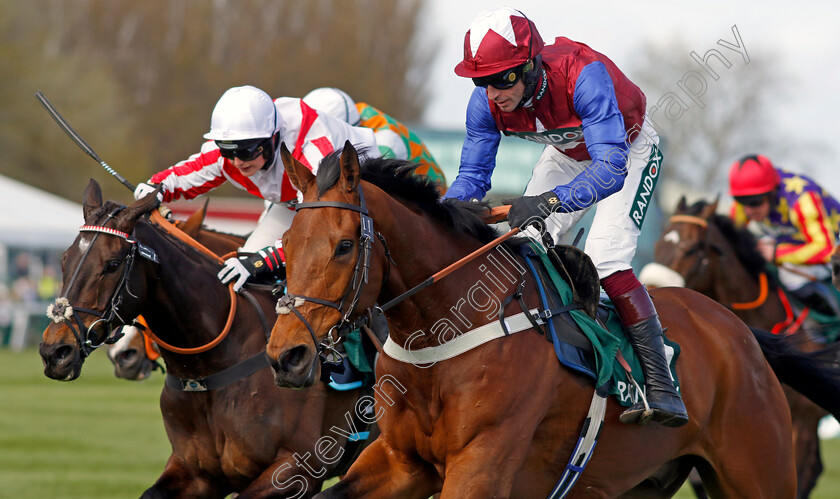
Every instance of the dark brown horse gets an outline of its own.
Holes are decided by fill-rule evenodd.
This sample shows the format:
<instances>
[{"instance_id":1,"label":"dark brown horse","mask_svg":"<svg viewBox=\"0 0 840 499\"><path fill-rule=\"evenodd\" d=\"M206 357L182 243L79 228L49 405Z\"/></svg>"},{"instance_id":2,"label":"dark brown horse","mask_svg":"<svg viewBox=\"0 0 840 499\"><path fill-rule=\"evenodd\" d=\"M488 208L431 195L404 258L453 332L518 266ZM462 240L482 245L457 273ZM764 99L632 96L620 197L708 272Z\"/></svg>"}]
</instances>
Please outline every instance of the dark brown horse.
<instances>
[{"instance_id":1,"label":"dark brown horse","mask_svg":"<svg viewBox=\"0 0 840 499\"><path fill-rule=\"evenodd\" d=\"M157 366L156 361L160 355L159 349L150 338L139 329L130 325L122 327L120 332L124 335L116 343L109 345L107 354L115 369L115 377L130 380L142 380L148 378ZM204 204L184 221L178 221L174 223L180 230L217 255L223 256L234 251L243 245L246 239L241 236L214 231L203 226L209 199Z\"/></svg>"},{"instance_id":2,"label":"dark brown horse","mask_svg":"<svg viewBox=\"0 0 840 499\"><path fill-rule=\"evenodd\" d=\"M729 308L748 325L781 334L786 334L802 327L785 294L766 270L766 262L756 249L756 240L748 230L736 228L728 217L716 214L717 202L700 201L689 206L683 197L660 238L655 245L655 262L671 269L682 277L684 286L702 293ZM817 431L820 420L826 415L825 411L785 385L785 391L791 411L797 472L797 497L807 497L816 485L816 481L823 469L820 453L820 443ZM812 351L823 346L807 337L808 331L799 336L803 349ZM642 272L643 277L651 267Z\"/></svg>"},{"instance_id":3,"label":"dark brown horse","mask_svg":"<svg viewBox=\"0 0 840 499\"><path fill-rule=\"evenodd\" d=\"M50 312L54 322L45 330L40 350L45 366L45 374L53 379L72 380L79 376L85 355L106 338L108 324L116 326L142 313L161 344L185 353L162 350L169 374L160 399L163 418L173 451L160 478L142 497L223 497L238 491L241 497L288 497L315 493L325 478L339 473L354 452L344 447L353 430L349 426L360 391L329 392L322 383L302 391L280 390L274 386L270 370L262 368L267 335L259 316L263 312L273 322L275 301L269 292L253 292L259 311L246 297L221 284L216 277L222 261L210 251L193 243L154 211L155 199L151 195L127 207L102 201L99 185L92 181L83 195L85 225L62 259L64 279L61 295ZM244 365L246 370L231 376L227 369ZM328 462L314 460L313 453L329 456Z\"/></svg>"},{"instance_id":4,"label":"dark brown horse","mask_svg":"<svg viewBox=\"0 0 840 499\"><path fill-rule=\"evenodd\" d=\"M429 277L496 237L479 216L479 204L438 202L434 187L404 174L395 176L388 160L368 160L361 170L355 150L347 143L339 160L335 155L321 162L317 179L285 150L282 157L292 183L303 193L303 202L283 241L288 261L288 294L279 302L285 309L274 326L267 350L279 386L301 387L312 383L319 353L347 323L367 310L388 309L391 345L419 355L453 340L453 331L495 323L500 307L508 315L519 311L516 298L505 308L505 299L521 289L525 307L535 307L538 300L532 279L511 265L505 270L515 277L512 285L494 263L494 254L484 253L437 282ZM440 490L443 498L546 497L558 481L577 443L595 389L591 380L561 366L546 339L532 329L484 343L443 361L418 365L381 354L376 365L377 385L374 410L382 435L364 451L338 485L321 494L325 497L425 498ZM789 413L783 392L754 335L735 315L710 299L689 289L657 289L653 295L663 324L682 350L677 369L690 422L682 427L623 425L617 419L623 408L610 398L599 442L572 492L572 496L612 497L630 492L649 497L669 497L681 486L692 467L697 467L709 492L719 497L793 497L796 489ZM836 379L824 377L820 389L837 393ZM436 282L426 289L403 297L404 292L423 282Z\"/></svg>"}]
</instances>

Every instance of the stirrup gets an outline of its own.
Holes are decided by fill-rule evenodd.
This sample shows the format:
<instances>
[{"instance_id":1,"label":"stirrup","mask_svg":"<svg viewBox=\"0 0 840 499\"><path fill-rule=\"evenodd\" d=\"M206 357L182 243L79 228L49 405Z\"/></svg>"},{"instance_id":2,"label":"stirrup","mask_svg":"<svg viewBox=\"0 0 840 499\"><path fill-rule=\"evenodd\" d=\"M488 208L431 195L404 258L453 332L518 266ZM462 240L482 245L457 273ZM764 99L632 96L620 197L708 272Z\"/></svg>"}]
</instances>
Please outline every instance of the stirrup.
<instances>
[{"instance_id":1,"label":"stirrup","mask_svg":"<svg viewBox=\"0 0 840 499\"><path fill-rule=\"evenodd\" d=\"M632 375L628 375L629 379L635 387L637 392L641 398L640 402L623 411L619 417L619 421L626 424L636 423L640 425L645 425L652 421L654 413L650 406L644 391L641 388Z\"/></svg>"}]
</instances>

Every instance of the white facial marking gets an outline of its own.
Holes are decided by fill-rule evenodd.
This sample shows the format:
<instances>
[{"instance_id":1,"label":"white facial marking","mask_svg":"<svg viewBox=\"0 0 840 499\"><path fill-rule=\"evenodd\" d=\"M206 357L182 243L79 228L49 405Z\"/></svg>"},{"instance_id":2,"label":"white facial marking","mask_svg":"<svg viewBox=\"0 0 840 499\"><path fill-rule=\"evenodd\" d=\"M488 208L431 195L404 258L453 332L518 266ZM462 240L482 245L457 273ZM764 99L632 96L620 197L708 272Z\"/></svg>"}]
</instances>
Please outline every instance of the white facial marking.
<instances>
[{"instance_id":1,"label":"white facial marking","mask_svg":"<svg viewBox=\"0 0 840 499\"><path fill-rule=\"evenodd\" d=\"M679 234L676 230L672 230L663 236L663 240L670 243L675 244L679 244L680 240Z\"/></svg>"},{"instance_id":2,"label":"white facial marking","mask_svg":"<svg viewBox=\"0 0 840 499\"><path fill-rule=\"evenodd\" d=\"M124 326L122 331L126 334L124 336L109 348L107 354L114 361L118 355L131 347L131 343L133 338L141 332L134 326Z\"/></svg>"}]
</instances>

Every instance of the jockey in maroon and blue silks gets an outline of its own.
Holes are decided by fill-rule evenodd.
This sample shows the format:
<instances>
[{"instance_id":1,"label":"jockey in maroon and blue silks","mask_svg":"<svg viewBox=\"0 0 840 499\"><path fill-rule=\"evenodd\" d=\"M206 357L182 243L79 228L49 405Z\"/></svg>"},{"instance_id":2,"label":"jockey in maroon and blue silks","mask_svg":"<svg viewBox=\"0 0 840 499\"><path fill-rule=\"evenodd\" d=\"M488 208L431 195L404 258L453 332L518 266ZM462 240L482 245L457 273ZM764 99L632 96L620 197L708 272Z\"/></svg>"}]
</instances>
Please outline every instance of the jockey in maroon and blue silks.
<instances>
[{"instance_id":1,"label":"jockey in maroon and blue silks","mask_svg":"<svg viewBox=\"0 0 840 499\"><path fill-rule=\"evenodd\" d=\"M585 249L597 268L602 287L613 301L642 364L646 380L646 394L652 414L640 402L621 414L621 422L646 422L651 419L667 426L681 426L689 421L685 407L672 382L665 353L662 328L649 295L634 274L631 265L643 221L658 175L661 161L657 133L645 118L645 95L607 57L578 42L560 37L547 47L533 23L519 11L508 7L481 13L471 24L464 41L464 57L454 70L459 76L472 78L476 86L467 108L466 134L458 175L445 196L460 199L482 199L489 189L501 132L546 145L523 195L512 203L508 218L511 225L533 233L532 224L548 230L555 240L578 222L588 208L598 204Z\"/></svg>"},{"instance_id":2,"label":"jockey in maroon and blue silks","mask_svg":"<svg viewBox=\"0 0 840 499\"><path fill-rule=\"evenodd\" d=\"M731 211L731 217L738 226L750 225L759 237L757 248L764 258L778 267L778 276L783 286L805 303L826 314L840 317L840 304L827 281L831 276L829 265L832 250L837 243L840 218L840 203L819 185L809 177L777 168L764 155L748 155L734 162L729 171L730 194L735 198Z\"/></svg>"}]
</instances>

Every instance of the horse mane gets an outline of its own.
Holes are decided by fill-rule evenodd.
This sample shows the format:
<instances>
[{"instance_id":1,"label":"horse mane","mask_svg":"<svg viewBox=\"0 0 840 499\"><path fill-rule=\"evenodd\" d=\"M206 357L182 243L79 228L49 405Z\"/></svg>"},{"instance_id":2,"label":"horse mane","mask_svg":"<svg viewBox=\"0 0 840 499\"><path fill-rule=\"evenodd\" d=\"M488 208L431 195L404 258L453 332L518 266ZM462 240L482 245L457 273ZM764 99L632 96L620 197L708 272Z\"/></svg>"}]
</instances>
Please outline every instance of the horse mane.
<instances>
[{"instance_id":1,"label":"horse mane","mask_svg":"<svg viewBox=\"0 0 840 499\"><path fill-rule=\"evenodd\" d=\"M758 279L759 275L766 270L767 262L756 248L757 241L754 235L745 228L737 228L732 219L726 216L715 213L710 220L717 229L721 232L723 236L731 245L738 259L748 272L754 279ZM709 204L706 200L701 200L696 202L687 209L689 215L698 215Z\"/></svg>"},{"instance_id":2,"label":"horse mane","mask_svg":"<svg viewBox=\"0 0 840 499\"><path fill-rule=\"evenodd\" d=\"M373 158L361 157L360 166L362 179L375 185L392 196L415 206L425 213L449 227L461 233L468 233L484 243L490 242L497 237L497 230L486 224L483 217L489 209L488 203L465 202L453 199L439 200L439 193L434 182L423 176L414 175L413 172L419 165L410 161L379 157ZM335 151L321 160L316 177L316 184L319 196L336 184L340 174L340 151Z\"/></svg>"}]
</instances>

